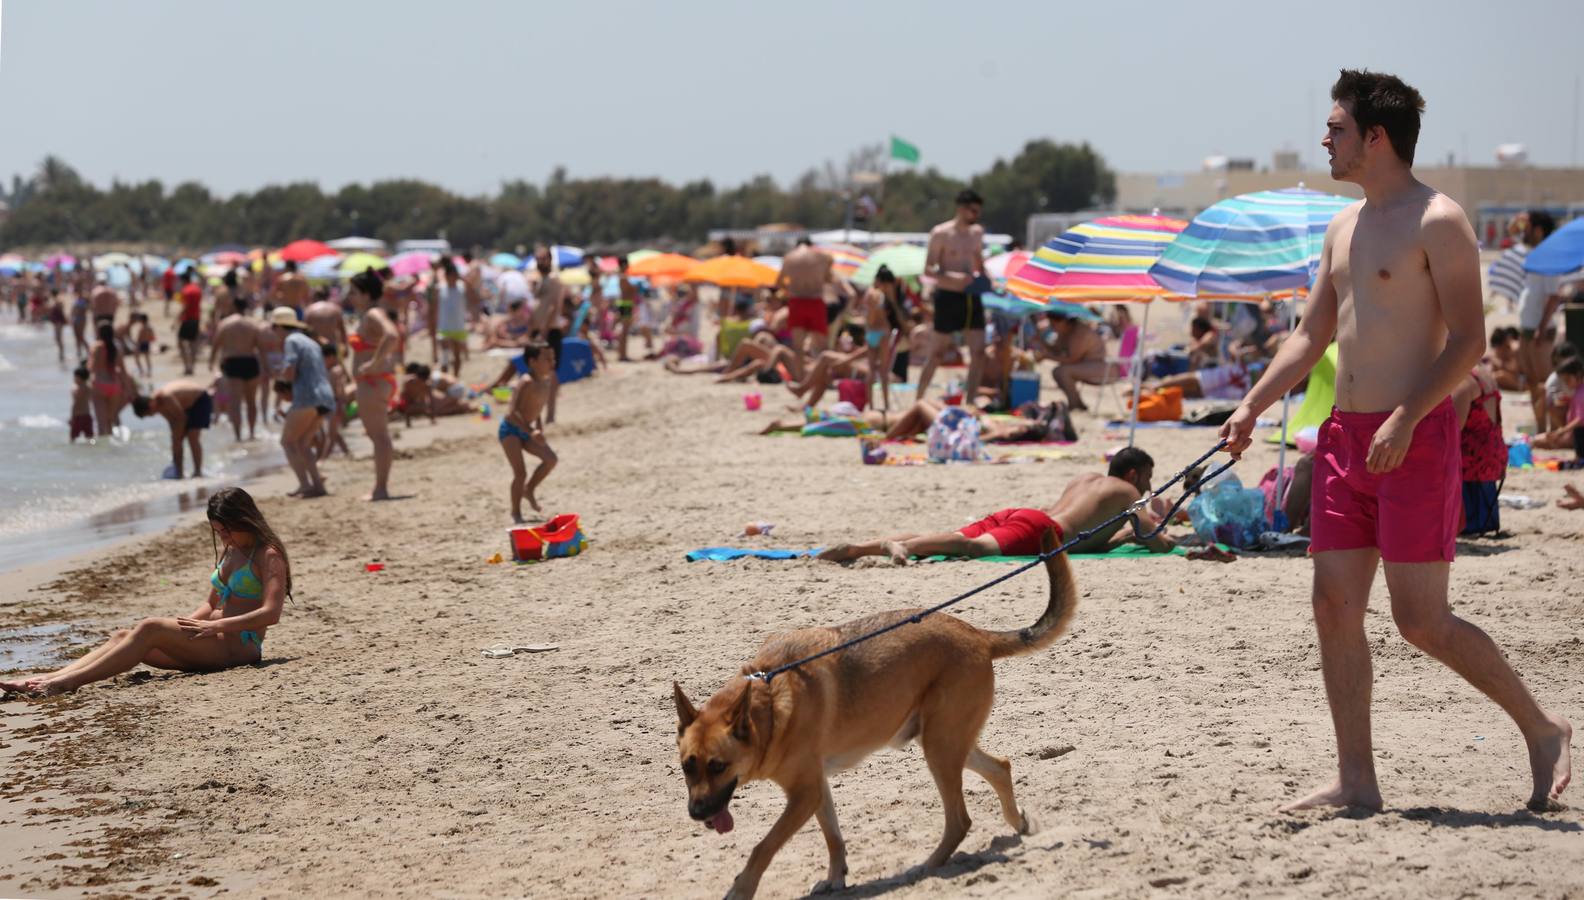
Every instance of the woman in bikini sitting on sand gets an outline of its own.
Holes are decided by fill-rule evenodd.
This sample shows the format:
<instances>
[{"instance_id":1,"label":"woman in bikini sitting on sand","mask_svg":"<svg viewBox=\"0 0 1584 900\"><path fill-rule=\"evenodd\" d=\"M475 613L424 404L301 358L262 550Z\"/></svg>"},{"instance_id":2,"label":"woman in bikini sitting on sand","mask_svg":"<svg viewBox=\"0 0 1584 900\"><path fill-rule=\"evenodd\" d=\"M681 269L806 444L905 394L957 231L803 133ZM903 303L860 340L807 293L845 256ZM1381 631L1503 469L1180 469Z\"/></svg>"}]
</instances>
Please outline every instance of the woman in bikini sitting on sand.
<instances>
[{"instance_id":1,"label":"woman in bikini sitting on sand","mask_svg":"<svg viewBox=\"0 0 1584 900\"><path fill-rule=\"evenodd\" d=\"M144 664L158 668L197 672L215 671L260 661L265 630L279 621L285 598L291 593L291 576L285 548L245 490L226 487L209 498L208 518L217 546L217 563L207 585L207 598L186 618L147 618L133 628L117 630L106 643L54 673L0 682L0 690L48 696L72 691L91 682L107 679Z\"/></svg>"}]
</instances>

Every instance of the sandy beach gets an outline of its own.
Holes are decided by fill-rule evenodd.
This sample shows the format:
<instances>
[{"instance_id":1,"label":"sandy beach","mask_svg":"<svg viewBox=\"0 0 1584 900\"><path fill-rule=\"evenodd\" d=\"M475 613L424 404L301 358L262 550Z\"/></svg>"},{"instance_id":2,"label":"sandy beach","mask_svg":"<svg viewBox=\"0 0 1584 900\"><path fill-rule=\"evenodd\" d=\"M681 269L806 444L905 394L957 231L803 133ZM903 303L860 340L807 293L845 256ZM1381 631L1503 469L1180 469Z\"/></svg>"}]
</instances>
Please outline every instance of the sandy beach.
<instances>
[{"instance_id":1,"label":"sandy beach","mask_svg":"<svg viewBox=\"0 0 1584 900\"><path fill-rule=\"evenodd\" d=\"M139 671L64 697L1 705L0 896L720 896L781 809L780 791L764 782L738 790L735 831L722 837L689 820L675 750L674 679L699 701L723 685L769 632L939 601L1004 571L998 563L685 562L686 551L712 544L801 548L906 529L952 529L1003 506L1048 504L1072 475L1099 468L1102 451L1125 441L1083 416L1070 459L1015 465L861 466L855 440L754 435L789 394L765 387L767 412L744 412L743 389L630 363L564 389L560 418L548 434L562 461L541 492L548 513L577 512L591 545L581 557L527 566L486 562L506 547L508 471L490 423L471 416L400 429L390 504L361 503L372 476L367 458L327 466L332 499L291 501L279 475L256 485L261 507L291 552L296 598L269 636L262 665L201 676ZM1498 708L1396 636L1379 579L1367 623L1376 658L1375 731L1385 813L1276 815L1275 805L1332 775L1332 738L1307 600L1311 567L1301 553L1245 555L1230 565L1166 557L1075 562L1082 599L1073 631L1047 652L998 663L997 702L982 743L1011 760L1020 801L1042 828L1023 839L1007 833L984 782L966 779L973 831L939 877L909 875L940 837L940 804L917 747L881 753L832 779L856 897L1213 896L1577 896L1582 890L1579 813L1530 814L1524 743ZM1507 537L1460 542L1452 604L1492 634L1545 705L1579 722L1584 716L1584 641L1577 637L1584 517L1554 507L1567 474L1513 470L1505 491L1549 501L1542 509L1502 511ZM184 614L198 602L214 557L198 511L167 533L0 578L0 627L70 622L68 644L81 649L143 616ZM1043 580L1031 574L964 603L957 614L986 628L1026 626L1044 608ZM773 861L759 896L800 897L824 874L825 845L810 822ZM1206 430L1139 432L1161 479L1214 444ZM557 643L555 652L486 660L483 646ZM1247 483L1275 463L1275 448L1263 444L1237 469ZM740 537L744 522L775 521L773 537ZM466 375L477 382L499 364L477 357Z\"/></svg>"}]
</instances>

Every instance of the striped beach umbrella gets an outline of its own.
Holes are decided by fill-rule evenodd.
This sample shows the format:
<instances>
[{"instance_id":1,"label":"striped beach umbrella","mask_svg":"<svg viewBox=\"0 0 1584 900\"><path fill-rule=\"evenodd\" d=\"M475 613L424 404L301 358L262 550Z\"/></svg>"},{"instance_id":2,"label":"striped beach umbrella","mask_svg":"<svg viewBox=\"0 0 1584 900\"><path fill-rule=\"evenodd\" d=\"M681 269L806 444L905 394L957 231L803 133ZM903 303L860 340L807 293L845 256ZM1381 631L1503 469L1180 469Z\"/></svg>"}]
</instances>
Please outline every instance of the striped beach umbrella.
<instances>
[{"instance_id":1,"label":"striped beach umbrella","mask_svg":"<svg viewBox=\"0 0 1584 900\"><path fill-rule=\"evenodd\" d=\"M1355 200L1301 187L1245 194L1216 203L1199 214L1161 256L1148 272L1164 289L1177 294L1205 298L1248 297L1306 289L1315 278L1327 225L1336 214Z\"/></svg>"},{"instance_id":2,"label":"striped beach umbrella","mask_svg":"<svg viewBox=\"0 0 1584 900\"><path fill-rule=\"evenodd\" d=\"M1504 296L1515 303L1520 299L1526 280L1524 261L1530 249L1526 244L1516 244L1503 252L1491 265L1488 272L1488 285L1490 294Z\"/></svg>"},{"instance_id":3,"label":"striped beach umbrella","mask_svg":"<svg viewBox=\"0 0 1584 900\"><path fill-rule=\"evenodd\" d=\"M838 243L834 244L817 244L818 249L822 250L831 255L833 259L833 271L836 276L844 280L850 279L868 258L868 253L854 245Z\"/></svg>"},{"instance_id":4,"label":"striped beach umbrella","mask_svg":"<svg viewBox=\"0 0 1584 900\"><path fill-rule=\"evenodd\" d=\"M1007 274L1008 291L1027 300L1041 301L1056 298L1085 302L1148 301L1171 293L1149 276L1150 268L1189 223L1157 215L1121 215L1102 218L1080 224L1043 244L1023 265Z\"/></svg>"}]
</instances>

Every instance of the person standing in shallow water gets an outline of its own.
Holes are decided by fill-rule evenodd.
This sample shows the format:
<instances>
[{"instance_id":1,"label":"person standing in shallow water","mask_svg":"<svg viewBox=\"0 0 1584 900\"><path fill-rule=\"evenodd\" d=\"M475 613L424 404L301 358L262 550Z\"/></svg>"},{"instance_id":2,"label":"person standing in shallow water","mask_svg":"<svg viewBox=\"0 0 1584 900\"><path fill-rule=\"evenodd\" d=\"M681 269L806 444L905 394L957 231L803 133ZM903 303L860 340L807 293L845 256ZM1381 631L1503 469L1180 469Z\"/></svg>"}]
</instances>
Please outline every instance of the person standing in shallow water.
<instances>
[{"instance_id":1,"label":"person standing in shallow water","mask_svg":"<svg viewBox=\"0 0 1584 900\"><path fill-rule=\"evenodd\" d=\"M260 661L266 630L278 622L293 585L286 550L247 492L239 488L224 488L209 498L208 520L216 547L216 566L206 585L207 597L189 616L176 618L164 617L145 619L132 628L116 630L107 642L56 672L0 682L0 691L48 696L59 694L129 671L141 663L157 668L194 672L215 671Z\"/></svg>"},{"instance_id":2,"label":"person standing in shallow water","mask_svg":"<svg viewBox=\"0 0 1584 900\"><path fill-rule=\"evenodd\" d=\"M1327 229L1315 284L1303 319L1221 432L1234 458L1248 448L1257 415L1295 386L1335 339L1339 347L1334 414L1321 426L1312 480L1311 551L1315 569L1312 604L1320 643L1322 671L1338 746L1338 778L1283 807L1288 810L1322 807L1383 807L1374 767L1370 717L1373 666L1363 621L1376 571L1383 561L1393 617L1403 638L1451 668L1511 715L1525 739L1534 787L1527 805L1536 812L1557 809L1570 779L1571 724L1540 706L1487 634L1448 609L1448 581L1461 512L1460 442L1450 394L1479 360L1485 347L1482 291L1477 245L1467 217L1455 202L1418 181L1410 171L1425 102L1418 92L1394 76L1344 69L1334 87L1324 146L1331 156L1331 177L1362 186L1366 198L1337 214Z\"/></svg>"}]
</instances>

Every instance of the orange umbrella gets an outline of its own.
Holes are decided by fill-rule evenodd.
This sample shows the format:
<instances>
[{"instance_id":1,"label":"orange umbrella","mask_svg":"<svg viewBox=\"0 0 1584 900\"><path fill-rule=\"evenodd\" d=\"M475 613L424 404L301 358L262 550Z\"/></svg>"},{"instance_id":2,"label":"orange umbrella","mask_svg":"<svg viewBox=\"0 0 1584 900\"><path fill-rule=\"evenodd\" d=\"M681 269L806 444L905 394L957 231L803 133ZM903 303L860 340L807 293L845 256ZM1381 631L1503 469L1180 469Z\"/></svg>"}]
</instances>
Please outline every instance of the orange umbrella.
<instances>
[{"instance_id":1,"label":"orange umbrella","mask_svg":"<svg viewBox=\"0 0 1584 900\"><path fill-rule=\"evenodd\" d=\"M683 281L698 283L711 283L722 287L751 289L771 286L776 282L778 274L775 270L745 257L732 255L718 257L696 265L685 274Z\"/></svg>"},{"instance_id":2,"label":"orange umbrella","mask_svg":"<svg viewBox=\"0 0 1584 900\"><path fill-rule=\"evenodd\" d=\"M665 253L645 258L629 265L628 275L653 279L674 281L679 280L693 268L699 264L697 260L680 254Z\"/></svg>"}]
</instances>

